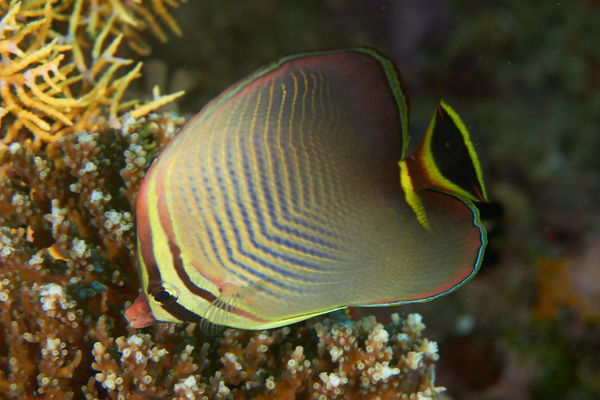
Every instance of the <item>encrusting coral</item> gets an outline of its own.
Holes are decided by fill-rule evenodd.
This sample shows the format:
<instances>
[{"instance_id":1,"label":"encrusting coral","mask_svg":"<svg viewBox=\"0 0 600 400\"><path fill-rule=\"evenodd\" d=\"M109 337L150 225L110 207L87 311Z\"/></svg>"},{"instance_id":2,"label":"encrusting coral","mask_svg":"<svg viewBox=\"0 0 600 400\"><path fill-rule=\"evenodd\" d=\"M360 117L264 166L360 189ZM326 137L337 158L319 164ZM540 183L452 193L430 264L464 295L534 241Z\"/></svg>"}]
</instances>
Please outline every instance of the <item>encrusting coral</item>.
<instances>
[{"instance_id":1,"label":"encrusting coral","mask_svg":"<svg viewBox=\"0 0 600 400\"><path fill-rule=\"evenodd\" d=\"M436 344L420 337L424 326L416 313L385 327L370 318L352 322L346 313L270 331L242 331L230 329L213 337L204 336L195 325L160 325L140 331L128 328L122 313L138 291L135 263L135 218L133 211L138 189L150 164L186 121L174 114L153 112L183 93L163 96L155 88L153 100L145 104L130 99L129 84L140 75L141 64L120 56L123 39L144 52L138 29L147 26L159 37L164 34L152 13L142 1L98 0L0 1L0 63L0 249L0 398L39 399L136 399L159 398L184 399L350 399L435 398L443 388L435 387L433 362L438 358ZM153 11L177 33L177 24L169 17L161 0L151 1Z\"/></svg>"}]
</instances>

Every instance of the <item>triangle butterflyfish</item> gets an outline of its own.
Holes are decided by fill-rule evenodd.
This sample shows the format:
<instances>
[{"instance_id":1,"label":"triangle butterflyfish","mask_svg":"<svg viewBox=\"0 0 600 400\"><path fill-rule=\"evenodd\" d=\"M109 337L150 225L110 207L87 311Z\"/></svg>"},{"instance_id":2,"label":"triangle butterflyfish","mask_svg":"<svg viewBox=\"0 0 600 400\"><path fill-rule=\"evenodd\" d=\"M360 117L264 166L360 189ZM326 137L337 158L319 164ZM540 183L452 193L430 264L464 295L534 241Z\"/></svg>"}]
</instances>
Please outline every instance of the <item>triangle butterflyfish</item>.
<instances>
[{"instance_id":1,"label":"triangle butterflyfish","mask_svg":"<svg viewBox=\"0 0 600 400\"><path fill-rule=\"evenodd\" d=\"M451 104L442 99L422 140L409 155L409 100L395 63L371 48L350 49L293 54L261 69L237 83L206 105L173 139L150 168L142 184L136 203L138 262L142 293L125 314L131 326L138 328L157 322L198 322L205 326L226 326L245 329L272 329L345 307L389 305L429 300L450 292L472 278L481 265L487 236L474 202L488 201L485 166L477 143Z\"/></svg>"}]
</instances>

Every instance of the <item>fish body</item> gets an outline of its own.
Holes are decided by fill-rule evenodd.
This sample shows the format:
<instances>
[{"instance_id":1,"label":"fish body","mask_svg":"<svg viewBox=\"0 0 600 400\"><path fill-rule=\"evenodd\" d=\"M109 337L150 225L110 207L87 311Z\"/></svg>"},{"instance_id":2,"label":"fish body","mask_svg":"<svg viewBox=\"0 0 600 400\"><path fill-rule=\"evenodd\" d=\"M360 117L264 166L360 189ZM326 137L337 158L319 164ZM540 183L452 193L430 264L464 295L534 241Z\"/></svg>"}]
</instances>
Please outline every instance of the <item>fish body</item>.
<instances>
[{"instance_id":1,"label":"fish body","mask_svg":"<svg viewBox=\"0 0 600 400\"><path fill-rule=\"evenodd\" d=\"M307 53L285 57L242 80L212 101L180 131L151 167L141 187L136 206L139 270L143 293L125 313L132 327L144 327L156 321L178 322L189 321L247 329L274 328L348 306L387 305L429 300L456 289L475 274L481 264L487 236L473 201L487 201L485 169L469 132L450 104L440 102L424 139L410 156L406 154L409 142L409 103L399 74L392 60L369 48L354 49Z\"/></svg>"}]
</instances>

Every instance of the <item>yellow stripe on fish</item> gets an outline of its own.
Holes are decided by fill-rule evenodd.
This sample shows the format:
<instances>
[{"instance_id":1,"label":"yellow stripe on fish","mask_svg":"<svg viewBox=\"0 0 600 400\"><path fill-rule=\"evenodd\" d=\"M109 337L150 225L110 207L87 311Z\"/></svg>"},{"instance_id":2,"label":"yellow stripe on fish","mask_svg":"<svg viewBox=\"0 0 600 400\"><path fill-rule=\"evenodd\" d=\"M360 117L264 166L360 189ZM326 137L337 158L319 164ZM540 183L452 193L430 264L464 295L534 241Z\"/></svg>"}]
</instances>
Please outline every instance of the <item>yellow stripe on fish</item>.
<instances>
[{"instance_id":1,"label":"yellow stripe on fish","mask_svg":"<svg viewBox=\"0 0 600 400\"><path fill-rule=\"evenodd\" d=\"M413 154L407 157L409 138L409 103L399 74L393 62L372 49L357 48L291 55L254 73L213 100L183 128L148 171L139 193L136 208L139 265L142 294L125 313L132 327L144 327L156 321L177 322L194 321L207 328L216 325L248 329L275 328L344 307L395 304L429 300L454 290L474 275L481 264L487 235L472 201L488 201L484 166L471 135L453 108L442 100L424 138Z\"/></svg>"}]
</instances>

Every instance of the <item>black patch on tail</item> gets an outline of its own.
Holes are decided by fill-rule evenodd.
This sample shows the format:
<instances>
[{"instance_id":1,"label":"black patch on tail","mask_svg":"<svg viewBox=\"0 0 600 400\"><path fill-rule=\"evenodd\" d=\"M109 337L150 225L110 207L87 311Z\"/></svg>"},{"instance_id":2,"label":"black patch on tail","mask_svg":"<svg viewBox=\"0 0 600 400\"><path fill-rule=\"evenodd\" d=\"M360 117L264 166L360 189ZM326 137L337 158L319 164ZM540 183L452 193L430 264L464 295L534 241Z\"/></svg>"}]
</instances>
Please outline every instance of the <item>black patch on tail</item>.
<instances>
[{"instance_id":1,"label":"black patch on tail","mask_svg":"<svg viewBox=\"0 0 600 400\"><path fill-rule=\"evenodd\" d=\"M441 105L438 105L435 125L431 137L430 148L433 159L439 171L444 177L475 197L482 198L480 185L474 165L464 141L463 135L452 118Z\"/></svg>"}]
</instances>

